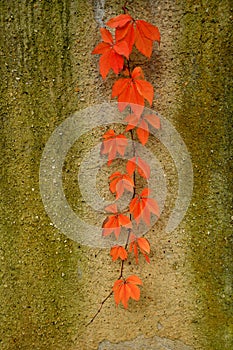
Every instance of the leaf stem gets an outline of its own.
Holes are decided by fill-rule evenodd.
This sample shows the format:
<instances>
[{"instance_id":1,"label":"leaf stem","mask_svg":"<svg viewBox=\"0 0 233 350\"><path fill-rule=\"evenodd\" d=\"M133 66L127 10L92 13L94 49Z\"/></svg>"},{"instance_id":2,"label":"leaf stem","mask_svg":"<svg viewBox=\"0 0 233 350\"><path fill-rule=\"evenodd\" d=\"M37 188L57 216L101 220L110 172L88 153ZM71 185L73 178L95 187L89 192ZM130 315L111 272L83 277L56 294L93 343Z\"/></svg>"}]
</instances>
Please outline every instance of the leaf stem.
<instances>
[{"instance_id":1,"label":"leaf stem","mask_svg":"<svg viewBox=\"0 0 233 350\"><path fill-rule=\"evenodd\" d=\"M129 76L131 79L131 75L130 62L130 58L125 60L127 61L127 67L129 72Z\"/></svg>"},{"instance_id":2,"label":"leaf stem","mask_svg":"<svg viewBox=\"0 0 233 350\"><path fill-rule=\"evenodd\" d=\"M123 5L122 9L124 12L125 15L128 11L127 6L126 8L128 1L125 1L124 5Z\"/></svg>"}]
</instances>

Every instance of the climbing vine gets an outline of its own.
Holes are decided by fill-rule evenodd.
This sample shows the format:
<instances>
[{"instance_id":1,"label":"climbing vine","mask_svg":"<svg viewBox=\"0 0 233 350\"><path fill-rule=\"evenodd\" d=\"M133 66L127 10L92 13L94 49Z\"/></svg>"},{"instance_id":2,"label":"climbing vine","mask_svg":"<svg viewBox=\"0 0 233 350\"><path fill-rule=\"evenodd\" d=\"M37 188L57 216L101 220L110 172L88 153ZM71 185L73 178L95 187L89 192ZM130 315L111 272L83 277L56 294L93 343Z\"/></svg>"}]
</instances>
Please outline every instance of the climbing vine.
<instances>
[{"instance_id":1,"label":"climbing vine","mask_svg":"<svg viewBox=\"0 0 233 350\"><path fill-rule=\"evenodd\" d=\"M126 162L125 172L115 171L109 176L109 191L114 194L116 200L120 199L126 191L131 192L132 196L128 208L121 212L116 204L111 204L105 208L107 215L102 225L102 236L114 235L117 242L120 236L125 236L125 245L117 244L111 248L110 253L113 261L120 259L120 273L109 294L102 302L97 312L89 323L93 321L101 310L103 305L113 293L117 307L121 303L126 309L130 298L138 301L140 297L140 287L142 280L136 275L125 276L124 266L129 254L134 254L136 264L139 264L139 254L140 252L149 264L150 242L134 232L134 225L138 226L143 223L150 227L151 214L159 216L159 208L157 203L151 196L151 190L148 186L139 190L137 183L137 177L142 178L148 181L150 177L150 165L138 155L136 144L136 137L143 146L147 143L150 128L160 129L160 121L157 115L144 113L144 108L146 104L152 105L154 90L152 84L145 79L143 69L139 66L134 66L131 56L134 46L143 55L150 59L154 41L160 43L160 33L157 27L143 20L134 19L129 13L125 5L123 13L109 20L106 24L110 29L100 28L102 40L91 53L100 55L99 66L101 76L105 80L111 70L120 77L112 86L112 98L117 98L119 111L124 112L128 107L129 113L125 119L126 125L125 132L118 134L112 128L103 134L101 154L108 157L108 167L116 159L117 155L124 156L130 142L133 149L133 157Z\"/></svg>"}]
</instances>

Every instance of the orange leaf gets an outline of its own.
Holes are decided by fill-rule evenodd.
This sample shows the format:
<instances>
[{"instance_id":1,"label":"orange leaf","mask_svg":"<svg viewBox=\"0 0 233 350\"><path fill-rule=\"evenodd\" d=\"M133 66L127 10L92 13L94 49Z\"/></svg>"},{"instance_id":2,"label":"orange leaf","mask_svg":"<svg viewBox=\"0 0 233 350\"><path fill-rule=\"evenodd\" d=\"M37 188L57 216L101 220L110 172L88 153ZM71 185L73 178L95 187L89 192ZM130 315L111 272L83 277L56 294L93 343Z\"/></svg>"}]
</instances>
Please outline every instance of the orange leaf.
<instances>
[{"instance_id":1,"label":"orange leaf","mask_svg":"<svg viewBox=\"0 0 233 350\"><path fill-rule=\"evenodd\" d=\"M105 206L105 210L109 212L117 214L116 213L118 212L117 205L115 204L112 204L108 205L106 208Z\"/></svg>"},{"instance_id":2,"label":"orange leaf","mask_svg":"<svg viewBox=\"0 0 233 350\"><path fill-rule=\"evenodd\" d=\"M127 216L123 214L117 212L117 208L116 203L105 208L107 210L114 214L113 215L109 215L104 221L102 226L103 228L102 235L105 236L109 235L114 232L116 238L117 240L119 236L121 231L121 227L130 228L132 228L132 224L130 218Z\"/></svg>"},{"instance_id":3,"label":"orange leaf","mask_svg":"<svg viewBox=\"0 0 233 350\"><path fill-rule=\"evenodd\" d=\"M137 89L140 95L142 95L149 103L151 106L153 99L154 91L153 87L150 83L146 81L141 79L136 79L135 82Z\"/></svg>"},{"instance_id":4,"label":"orange leaf","mask_svg":"<svg viewBox=\"0 0 233 350\"><path fill-rule=\"evenodd\" d=\"M146 37L151 40L155 41L160 42L160 34L158 28L150 23L147 22L143 20L137 20L136 23L137 28L141 28L140 29L143 33L144 37Z\"/></svg>"},{"instance_id":5,"label":"orange leaf","mask_svg":"<svg viewBox=\"0 0 233 350\"><path fill-rule=\"evenodd\" d=\"M112 193L116 193L116 199L119 199L123 194L125 190L132 192L133 192L134 183L132 178L127 174L122 174L119 172L114 172L110 177L111 182L110 183L110 189Z\"/></svg>"},{"instance_id":6,"label":"orange leaf","mask_svg":"<svg viewBox=\"0 0 233 350\"><path fill-rule=\"evenodd\" d=\"M129 22L123 27L118 27L116 30L116 39L120 41L120 40L124 40L127 44L129 49L130 54L132 51L132 50L135 40L135 31L133 22Z\"/></svg>"},{"instance_id":7,"label":"orange leaf","mask_svg":"<svg viewBox=\"0 0 233 350\"><path fill-rule=\"evenodd\" d=\"M143 284L140 278L135 275L133 275L129 276L126 280L127 282L133 284L137 284L141 285Z\"/></svg>"},{"instance_id":8,"label":"orange leaf","mask_svg":"<svg viewBox=\"0 0 233 350\"><path fill-rule=\"evenodd\" d=\"M127 161L126 168L127 173L131 176L134 172L136 169L138 173L138 174L143 177L147 179L149 179L150 175L150 168L146 161L142 160L139 156L135 157L134 157Z\"/></svg>"},{"instance_id":9,"label":"orange leaf","mask_svg":"<svg viewBox=\"0 0 233 350\"><path fill-rule=\"evenodd\" d=\"M109 44L107 43L102 42L98 44L92 52L92 54L103 54L109 51Z\"/></svg>"},{"instance_id":10,"label":"orange leaf","mask_svg":"<svg viewBox=\"0 0 233 350\"><path fill-rule=\"evenodd\" d=\"M146 161L143 160L139 157L137 157L137 166L138 164L137 170L140 176L145 177L143 178L149 179L150 175L150 168Z\"/></svg>"},{"instance_id":11,"label":"orange leaf","mask_svg":"<svg viewBox=\"0 0 233 350\"><path fill-rule=\"evenodd\" d=\"M136 168L136 157L131 158L133 159L128 160L127 164L126 165L126 170L129 175L132 175L134 172Z\"/></svg>"},{"instance_id":12,"label":"orange leaf","mask_svg":"<svg viewBox=\"0 0 233 350\"><path fill-rule=\"evenodd\" d=\"M124 61L123 57L112 50L110 50L101 56L99 63L100 67L100 74L102 75L103 79L105 79L110 69L112 68L115 73L118 74L123 67Z\"/></svg>"},{"instance_id":13,"label":"orange leaf","mask_svg":"<svg viewBox=\"0 0 233 350\"><path fill-rule=\"evenodd\" d=\"M118 134L115 134L114 130L111 129L106 132L103 136L104 141L103 142L101 148L101 154L108 154L108 165L110 165L112 161L112 160L116 158L117 153L123 156L125 152L128 142L127 138L122 134L116 135Z\"/></svg>"},{"instance_id":14,"label":"orange leaf","mask_svg":"<svg viewBox=\"0 0 233 350\"><path fill-rule=\"evenodd\" d=\"M150 192L151 192L149 188L145 188L145 190L144 188L140 195L141 197L145 197L149 196Z\"/></svg>"},{"instance_id":15,"label":"orange leaf","mask_svg":"<svg viewBox=\"0 0 233 350\"><path fill-rule=\"evenodd\" d=\"M118 40L126 40L131 53L134 42L138 50L144 55L149 58L151 56L152 50L153 41L160 43L160 33L157 27L143 20L134 20L129 14L124 14L113 18L107 22L107 25L113 28L116 28L116 36Z\"/></svg>"},{"instance_id":16,"label":"orange leaf","mask_svg":"<svg viewBox=\"0 0 233 350\"><path fill-rule=\"evenodd\" d=\"M123 111L128 104L135 114L141 114L143 109L143 108L139 109L137 105L144 106L144 100L146 99L151 105L152 103L154 91L153 87L150 83L143 79L143 73L141 67L135 67L130 78L121 78L114 83L112 90L112 97L118 97L118 102L119 102L118 106L120 111Z\"/></svg>"},{"instance_id":17,"label":"orange leaf","mask_svg":"<svg viewBox=\"0 0 233 350\"><path fill-rule=\"evenodd\" d=\"M126 126L126 131L128 131L134 128L138 125L140 119L140 115L131 114L129 115L125 118L125 121L129 122L128 123L127 128Z\"/></svg>"},{"instance_id":18,"label":"orange leaf","mask_svg":"<svg viewBox=\"0 0 233 350\"><path fill-rule=\"evenodd\" d=\"M101 35L103 43L104 42L110 44L114 43L113 42L112 34L105 28L100 28Z\"/></svg>"},{"instance_id":19,"label":"orange leaf","mask_svg":"<svg viewBox=\"0 0 233 350\"><path fill-rule=\"evenodd\" d=\"M112 28L116 28L116 38L118 41L125 40L129 48L130 54L135 40L135 33L133 19L129 14L122 14L120 15L115 17L111 19L107 22L107 25Z\"/></svg>"},{"instance_id":20,"label":"orange leaf","mask_svg":"<svg viewBox=\"0 0 233 350\"><path fill-rule=\"evenodd\" d=\"M135 235L131 234L130 239L131 242L129 246L129 252L134 252L135 259L137 264L138 264L138 248L143 255L147 262L150 263L150 259L149 259L148 255L150 252L150 245L147 239L143 237L137 238Z\"/></svg>"},{"instance_id":21,"label":"orange leaf","mask_svg":"<svg viewBox=\"0 0 233 350\"><path fill-rule=\"evenodd\" d=\"M118 214L118 217L119 223L122 227L124 226L128 228L132 228L132 224L130 218L127 216L122 214Z\"/></svg>"},{"instance_id":22,"label":"orange leaf","mask_svg":"<svg viewBox=\"0 0 233 350\"><path fill-rule=\"evenodd\" d=\"M142 215L142 217L145 223L149 226L150 224L150 214L152 213L159 217L159 208L157 202L152 198L145 198L145 206Z\"/></svg>"},{"instance_id":23,"label":"orange leaf","mask_svg":"<svg viewBox=\"0 0 233 350\"><path fill-rule=\"evenodd\" d=\"M121 246L115 246L111 248L110 255L112 256L112 260L115 261L119 258L122 260L126 260L127 258L127 252L125 248Z\"/></svg>"},{"instance_id":24,"label":"orange leaf","mask_svg":"<svg viewBox=\"0 0 233 350\"><path fill-rule=\"evenodd\" d=\"M147 239L143 237L141 237L137 239L137 241L138 245L141 250L142 251L143 251L148 254L150 253L150 245Z\"/></svg>"},{"instance_id":25,"label":"orange leaf","mask_svg":"<svg viewBox=\"0 0 233 350\"><path fill-rule=\"evenodd\" d=\"M120 279L116 281L115 282L113 286L114 298L117 306L121 301L123 305L126 309L128 306L128 302L129 298L131 298L137 301L140 299L140 290L137 285L142 285L142 282L137 276L133 275L125 279Z\"/></svg>"},{"instance_id":26,"label":"orange leaf","mask_svg":"<svg viewBox=\"0 0 233 350\"><path fill-rule=\"evenodd\" d=\"M140 290L137 286L137 285L131 283L130 286L128 283L128 286L130 290L130 297L135 300L138 301L140 298Z\"/></svg>"},{"instance_id":27,"label":"orange leaf","mask_svg":"<svg viewBox=\"0 0 233 350\"><path fill-rule=\"evenodd\" d=\"M154 127L154 128L159 129L160 127L160 119L155 115L147 115L129 114L125 119L128 123L126 130L127 131L131 130L138 126L137 133L140 142L144 145L145 145L148 140L149 134L149 130L148 123Z\"/></svg>"},{"instance_id":28,"label":"orange leaf","mask_svg":"<svg viewBox=\"0 0 233 350\"><path fill-rule=\"evenodd\" d=\"M137 224L139 224L141 217L143 211L145 206L145 202L142 200L141 200L140 196L134 197L131 201L129 206L130 212L133 216Z\"/></svg>"},{"instance_id":29,"label":"orange leaf","mask_svg":"<svg viewBox=\"0 0 233 350\"><path fill-rule=\"evenodd\" d=\"M132 17L128 14L122 14L120 15L119 15L111 19L106 23L107 25L108 26L112 28L122 27L126 25L128 22L132 21Z\"/></svg>"},{"instance_id":30,"label":"orange leaf","mask_svg":"<svg viewBox=\"0 0 233 350\"><path fill-rule=\"evenodd\" d=\"M139 139L143 146L144 145L145 145L148 139L149 135L148 124L143 120L141 120L139 127L137 129L137 134Z\"/></svg>"},{"instance_id":31,"label":"orange leaf","mask_svg":"<svg viewBox=\"0 0 233 350\"><path fill-rule=\"evenodd\" d=\"M125 131L129 131L135 128L135 126L133 125L128 124L125 130Z\"/></svg>"},{"instance_id":32,"label":"orange leaf","mask_svg":"<svg viewBox=\"0 0 233 350\"><path fill-rule=\"evenodd\" d=\"M129 78L121 78L115 82L112 89L112 97L116 97L121 95L128 87L130 85L131 79Z\"/></svg>"},{"instance_id":33,"label":"orange leaf","mask_svg":"<svg viewBox=\"0 0 233 350\"><path fill-rule=\"evenodd\" d=\"M157 203L153 198L149 198L149 189L147 188L141 192L141 194L131 200L129 208L130 212L133 216L138 225L140 221L144 221L149 227L150 225L150 217L151 213L155 214L158 218L159 216L159 208Z\"/></svg>"},{"instance_id":34,"label":"orange leaf","mask_svg":"<svg viewBox=\"0 0 233 350\"><path fill-rule=\"evenodd\" d=\"M103 224L103 230L102 234L103 236L107 236L114 232L116 239L118 239L121 231L121 227L131 228L132 226L130 219L126 216L122 214L117 214L115 215L111 215L107 217Z\"/></svg>"},{"instance_id":35,"label":"orange leaf","mask_svg":"<svg viewBox=\"0 0 233 350\"><path fill-rule=\"evenodd\" d=\"M141 67L135 67L131 75L133 79L135 79L141 77L143 80L144 78L144 74Z\"/></svg>"},{"instance_id":36,"label":"orange leaf","mask_svg":"<svg viewBox=\"0 0 233 350\"><path fill-rule=\"evenodd\" d=\"M154 40L160 42L160 34L158 28L149 23L142 20L137 20L136 22L135 35L135 45L140 52L144 55L149 58L151 56L153 43Z\"/></svg>"},{"instance_id":37,"label":"orange leaf","mask_svg":"<svg viewBox=\"0 0 233 350\"><path fill-rule=\"evenodd\" d=\"M127 58L129 57L129 47L125 41L118 41L114 42L111 34L105 27L100 29L101 32L102 42L96 46L92 52L92 54L102 54L99 64L100 64L100 72L104 80L105 79L111 67L115 74L118 74L123 68L124 64L124 60L123 55Z\"/></svg>"},{"instance_id":38,"label":"orange leaf","mask_svg":"<svg viewBox=\"0 0 233 350\"><path fill-rule=\"evenodd\" d=\"M129 58L129 49L127 43L124 41L120 41L122 42L117 42L113 47L117 54L122 55L126 57L127 58Z\"/></svg>"},{"instance_id":39,"label":"orange leaf","mask_svg":"<svg viewBox=\"0 0 233 350\"><path fill-rule=\"evenodd\" d=\"M145 120L156 129L159 129L160 127L160 120L158 116L151 114L153 115L144 115L143 118Z\"/></svg>"}]
</instances>

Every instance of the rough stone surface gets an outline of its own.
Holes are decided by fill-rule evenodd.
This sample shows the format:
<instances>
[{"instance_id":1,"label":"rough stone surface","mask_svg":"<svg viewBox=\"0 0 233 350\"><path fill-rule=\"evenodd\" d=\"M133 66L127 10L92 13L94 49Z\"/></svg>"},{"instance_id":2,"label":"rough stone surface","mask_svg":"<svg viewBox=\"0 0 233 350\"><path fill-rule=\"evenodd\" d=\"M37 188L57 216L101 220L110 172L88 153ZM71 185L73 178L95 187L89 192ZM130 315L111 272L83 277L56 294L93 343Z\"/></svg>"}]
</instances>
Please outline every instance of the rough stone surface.
<instances>
[{"instance_id":1,"label":"rough stone surface","mask_svg":"<svg viewBox=\"0 0 233 350\"><path fill-rule=\"evenodd\" d=\"M229 163L232 120L232 0L129 0L128 5L133 15L159 26L162 38L160 47L155 46L150 61L135 54L135 64L140 64L155 90L153 108L173 123L185 142L192 158L194 173L194 190L191 204L184 220L174 232L168 234L164 230L177 195L177 171L169 153L155 138L150 138L148 146L160 161L165 172L168 192L164 210L159 221L148 234L152 249L150 266L141 259L137 267L131 258L124 267L126 274L138 274L143 281L140 302L130 302L128 310L115 306L113 298L108 299L94 323L86 326L110 290L119 272L119 264L112 262L107 250L89 248L74 242L56 229L44 209L39 190L39 175L40 161L45 144L56 127L75 111L110 100L112 85L116 77L112 73L104 82L98 72L98 57L90 54L100 39L99 28L102 23L121 12L122 0L27 0L17 1L1 0L0 5L1 28L1 101L1 188L2 224L0 243L0 285L1 311L0 348L4 350L96 350L104 344L113 347L134 341L145 346L160 346L164 349L182 349L181 343L196 350L231 350L233 342L232 275L233 239L230 225L232 196L232 170ZM72 209L88 220L97 220L94 212L83 203L77 180L80 163L85 153L99 142L105 129L96 128L79 140L67 155L63 171L64 190ZM109 169L105 166L99 173L98 191L109 199L108 182Z\"/></svg>"},{"instance_id":2,"label":"rough stone surface","mask_svg":"<svg viewBox=\"0 0 233 350\"><path fill-rule=\"evenodd\" d=\"M193 350L194 348L190 346L187 346L181 342L176 340L171 340L155 336L151 338L146 338L142 336L140 336L135 339L130 341L129 341L112 344L110 342L106 341L103 342L99 345L98 350L123 350L121 349L128 350Z\"/></svg>"}]
</instances>

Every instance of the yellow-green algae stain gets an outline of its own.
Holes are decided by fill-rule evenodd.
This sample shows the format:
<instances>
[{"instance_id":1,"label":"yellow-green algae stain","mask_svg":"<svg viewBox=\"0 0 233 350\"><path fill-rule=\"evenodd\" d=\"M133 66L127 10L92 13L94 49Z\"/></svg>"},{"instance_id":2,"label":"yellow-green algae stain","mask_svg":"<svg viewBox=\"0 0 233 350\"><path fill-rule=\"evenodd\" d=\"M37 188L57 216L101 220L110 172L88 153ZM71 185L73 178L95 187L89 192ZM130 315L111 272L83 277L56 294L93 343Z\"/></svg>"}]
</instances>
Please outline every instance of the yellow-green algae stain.
<instances>
[{"instance_id":1,"label":"yellow-green algae stain","mask_svg":"<svg viewBox=\"0 0 233 350\"><path fill-rule=\"evenodd\" d=\"M57 231L52 225L44 210L39 191L39 165L44 145L55 128L68 116L79 108L79 94L75 91L76 77L73 77L72 59L70 49L76 39L71 30L72 25L70 15L71 8L75 15L75 25L84 28L83 17L88 10L88 4L81 1L72 6L70 1L2 1L0 7L2 28L1 37L2 54L1 75L1 149L4 151L1 158L2 172L2 211L4 215L0 254L1 264L1 318L0 345L1 349L69 349L73 347L80 323L83 324L83 311L86 259L85 250ZM78 52L77 57L83 54Z\"/></svg>"},{"instance_id":2,"label":"yellow-green algae stain","mask_svg":"<svg viewBox=\"0 0 233 350\"><path fill-rule=\"evenodd\" d=\"M231 84L232 80L232 11L230 1L208 1L183 1L184 13L180 23L180 33L177 40L178 50L181 65L184 70L180 73L181 81L181 100L179 104L179 112L177 116L177 127L186 143L192 158L194 173L194 189L191 207L186 220L186 228L189 233L191 252L191 260L193 271L193 281L196 292L196 299L197 317L193 320L197 333L197 342L204 350L230 350L233 346L233 319L232 296L233 264L233 237L231 229L232 177L232 169L230 169L230 144L232 133L231 129L233 93Z\"/></svg>"}]
</instances>

